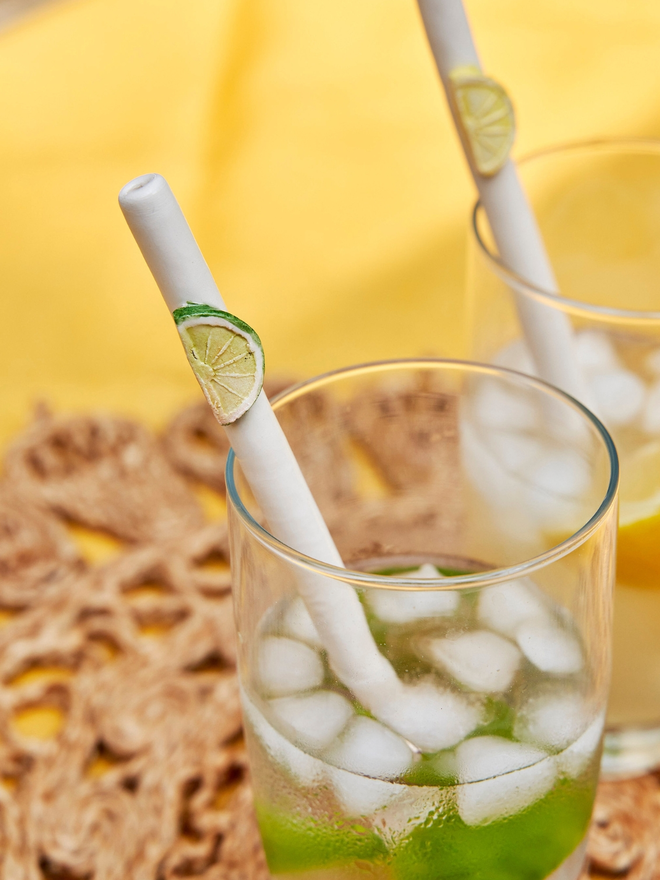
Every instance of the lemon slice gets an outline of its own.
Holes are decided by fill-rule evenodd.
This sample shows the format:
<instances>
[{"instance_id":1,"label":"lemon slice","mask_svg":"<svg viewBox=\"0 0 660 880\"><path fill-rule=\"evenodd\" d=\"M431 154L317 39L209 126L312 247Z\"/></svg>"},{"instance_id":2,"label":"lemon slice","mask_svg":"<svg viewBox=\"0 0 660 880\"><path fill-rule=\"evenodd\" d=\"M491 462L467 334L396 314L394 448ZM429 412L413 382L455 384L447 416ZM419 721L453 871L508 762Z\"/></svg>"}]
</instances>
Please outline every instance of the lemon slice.
<instances>
[{"instance_id":1,"label":"lemon slice","mask_svg":"<svg viewBox=\"0 0 660 880\"><path fill-rule=\"evenodd\" d=\"M241 320L228 313L203 304L190 303L174 311L173 315L190 364L207 399L220 423L226 425L233 423L248 411L258 396L263 385L264 369L264 354L260 339L254 330Z\"/></svg>"},{"instance_id":2,"label":"lemon slice","mask_svg":"<svg viewBox=\"0 0 660 880\"><path fill-rule=\"evenodd\" d=\"M505 90L494 80L481 74L478 68L469 66L458 68L450 72L449 76L460 121L477 171L484 176L492 176L503 167L507 160L515 135L515 122L513 106Z\"/></svg>"},{"instance_id":3,"label":"lemon slice","mask_svg":"<svg viewBox=\"0 0 660 880\"><path fill-rule=\"evenodd\" d=\"M660 442L655 441L642 447L629 457L623 457L620 493L620 512L617 551L617 580L625 585L649 588L660 587Z\"/></svg>"}]
</instances>

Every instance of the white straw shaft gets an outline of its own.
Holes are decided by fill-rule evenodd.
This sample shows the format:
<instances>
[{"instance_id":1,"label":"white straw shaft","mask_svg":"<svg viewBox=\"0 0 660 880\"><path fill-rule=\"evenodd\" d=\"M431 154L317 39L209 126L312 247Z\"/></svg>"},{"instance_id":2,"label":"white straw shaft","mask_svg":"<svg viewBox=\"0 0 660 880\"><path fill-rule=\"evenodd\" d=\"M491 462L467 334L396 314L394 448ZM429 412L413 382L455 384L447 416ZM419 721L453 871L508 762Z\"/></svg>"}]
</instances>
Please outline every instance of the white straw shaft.
<instances>
[{"instance_id":1,"label":"white straw shaft","mask_svg":"<svg viewBox=\"0 0 660 880\"><path fill-rule=\"evenodd\" d=\"M236 457L273 534L290 547L312 558L341 567L342 560L284 434L263 390L253 405L244 416L225 428ZM183 214L167 182L159 175L145 175L127 184L120 193L118 202L171 312L187 302L204 303L226 311L226 306ZM316 626L334 672L376 716L385 702L389 705L400 683L389 661L380 653L369 629L363 608L354 589L341 581L332 581L309 570L299 569L298 589Z\"/></svg>"},{"instance_id":2,"label":"white straw shaft","mask_svg":"<svg viewBox=\"0 0 660 880\"><path fill-rule=\"evenodd\" d=\"M287 545L312 558L341 567L343 563L316 503L302 475L297 461L265 394L262 392L248 412L240 419L224 428L240 464L246 479L259 503L273 533Z\"/></svg>"},{"instance_id":3,"label":"white straw shaft","mask_svg":"<svg viewBox=\"0 0 660 880\"><path fill-rule=\"evenodd\" d=\"M510 159L499 173L491 178L477 176L480 198L486 212L500 258L516 275L542 290L557 294L558 286L536 220L520 181L515 165ZM572 329L568 316L560 309L544 305L525 294L514 290L515 301L524 336L536 363L540 376L553 385L562 389L593 409L595 404L591 391L577 362Z\"/></svg>"},{"instance_id":4,"label":"white straw shaft","mask_svg":"<svg viewBox=\"0 0 660 880\"><path fill-rule=\"evenodd\" d=\"M248 412L237 421L225 427L228 437L247 481L274 535L287 545L310 557L343 568L343 562L266 395L262 392ZM309 570L299 570L297 586L317 629L335 673L374 714L378 715L379 703L383 697L391 698L398 681L392 667L379 651L370 632L362 606L353 588L341 581L330 581Z\"/></svg>"},{"instance_id":5,"label":"white straw shaft","mask_svg":"<svg viewBox=\"0 0 660 880\"><path fill-rule=\"evenodd\" d=\"M443 2L443 0L418 0L420 10L430 45L441 77L444 82L450 71L463 66L481 67L479 57L472 36L465 10L462 2Z\"/></svg>"},{"instance_id":6,"label":"white straw shaft","mask_svg":"<svg viewBox=\"0 0 660 880\"><path fill-rule=\"evenodd\" d=\"M492 177L482 176L475 167L458 112L449 77L451 71L468 66L480 68L480 63L463 5L462 0L418 0L427 35L462 145L501 259L507 267L534 287L557 294L558 286L537 223L521 184L514 163L510 160ZM568 316L558 308L547 306L522 293L513 291L524 335L541 377L593 408L592 395L578 365L574 348L572 329Z\"/></svg>"}]
</instances>

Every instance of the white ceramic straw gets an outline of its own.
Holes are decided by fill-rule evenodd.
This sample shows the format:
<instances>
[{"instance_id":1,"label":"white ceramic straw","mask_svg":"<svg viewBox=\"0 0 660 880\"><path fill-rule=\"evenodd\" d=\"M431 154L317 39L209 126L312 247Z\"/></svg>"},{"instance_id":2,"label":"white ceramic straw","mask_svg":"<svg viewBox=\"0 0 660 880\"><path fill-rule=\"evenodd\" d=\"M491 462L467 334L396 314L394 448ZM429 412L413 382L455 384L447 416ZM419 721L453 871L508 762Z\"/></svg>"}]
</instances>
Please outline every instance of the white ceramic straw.
<instances>
[{"instance_id":1,"label":"white ceramic straw","mask_svg":"<svg viewBox=\"0 0 660 880\"><path fill-rule=\"evenodd\" d=\"M342 560L268 400L263 391L248 412L225 429L238 461L273 534L287 545L312 558L341 567ZM298 588L316 627L333 669L339 678L371 712L405 735L409 734L407 713L410 697L388 660L380 653L369 629L362 606L354 589L340 580L331 580L302 567L298 572ZM181 210L167 182L160 175L149 174L127 183L119 195L121 209L171 312L188 302L203 303L227 311L224 302Z\"/></svg>"},{"instance_id":2,"label":"white ceramic straw","mask_svg":"<svg viewBox=\"0 0 660 880\"><path fill-rule=\"evenodd\" d=\"M460 68L471 67L482 70L463 5L462 0L418 0L429 43L445 90L456 127L501 259L509 269L536 288L553 293L558 292L558 286L535 218L519 179L515 164L509 158L502 168L492 176L484 176L476 169L453 95L450 73ZM572 395L593 409L592 395L577 363L570 320L560 309L547 306L529 296L514 290L516 305L526 342L542 378Z\"/></svg>"}]
</instances>

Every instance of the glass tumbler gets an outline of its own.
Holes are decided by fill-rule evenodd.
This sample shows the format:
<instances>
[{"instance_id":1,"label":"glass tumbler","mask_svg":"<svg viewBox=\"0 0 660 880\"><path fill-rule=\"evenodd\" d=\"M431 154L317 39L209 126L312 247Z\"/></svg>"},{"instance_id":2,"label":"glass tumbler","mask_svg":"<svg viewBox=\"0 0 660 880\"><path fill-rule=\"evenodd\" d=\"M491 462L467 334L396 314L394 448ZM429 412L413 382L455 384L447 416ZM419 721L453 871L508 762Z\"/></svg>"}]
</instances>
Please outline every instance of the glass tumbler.
<instances>
[{"instance_id":1,"label":"glass tumbler","mask_svg":"<svg viewBox=\"0 0 660 880\"><path fill-rule=\"evenodd\" d=\"M483 365L429 359L378 363L340 370L294 387L276 400L274 407L346 566L342 569L302 555L273 537L232 453L227 464L228 511L241 692L258 821L272 877L306 880L449 878L453 880L575 880L580 874L598 774L610 665L610 631L619 467L614 446L600 422L571 398L533 378ZM368 678L374 651L389 673L387 684ZM500 418L503 399L516 408L516 422ZM326 613L337 615L328 628L322 600L335 594Z\"/></svg>"},{"instance_id":2,"label":"glass tumbler","mask_svg":"<svg viewBox=\"0 0 660 880\"><path fill-rule=\"evenodd\" d=\"M535 375L534 363L524 342L514 303L514 296L535 301L541 307L564 312L572 325L577 359L591 393L592 405L614 438L621 461L620 515L613 634L613 669L603 764L605 775L635 775L660 766L660 143L641 139L570 144L540 152L519 163L520 172L543 235L562 296L535 288L509 271L497 258L483 210L477 204L472 217L468 265L468 295L471 311L472 356Z\"/></svg>"}]
</instances>

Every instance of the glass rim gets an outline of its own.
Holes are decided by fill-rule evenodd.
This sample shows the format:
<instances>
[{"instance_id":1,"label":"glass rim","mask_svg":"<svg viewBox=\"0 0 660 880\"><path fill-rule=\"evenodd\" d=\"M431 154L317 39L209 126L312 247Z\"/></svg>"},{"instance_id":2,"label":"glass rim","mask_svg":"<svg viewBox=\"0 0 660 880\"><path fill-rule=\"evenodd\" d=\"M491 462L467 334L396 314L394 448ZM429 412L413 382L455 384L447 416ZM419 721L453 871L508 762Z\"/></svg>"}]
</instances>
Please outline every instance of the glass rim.
<instances>
[{"instance_id":1,"label":"glass rim","mask_svg":"<svg viewBox=\"0 0 660 880\"><path fill-rule=\"evenodd\" d=\"M567 405L590 422L600 436L607 451L610 464L610 476L606 492L598 508L584 524L563 541L543 553L511 566L463 575L443 576L436 579L425 579L422 586L419 579L387 575L379 575L353 569L343 568L310 557L292 548L274 536L254 519L243 503L234 478L235 453L230 449L225 470L227 496L229 504L255 539L274 554L297 567L361 588L390 589L415 591L426 590L440 591L489 586L527 576L564 557L581 545L595 532L616 501L619 481L619 463L615 445L603 423L575 398L541 380L513 370L467 360L433 358L402 358L363 363L333 370L295 384L284 390L272 400L276 413L278 406L294 400L315 387L321 387L340 377L360 373L376 373L399 367L426 369L439 366L443 369L461 370L493 376L508 376Z\"/></svg>"},{"instance_id":2,"label":"glass rim","mask_svg":"<svg viewBox=\"0 0 660 880\"><path fill-rule=\"evenodd\" d=\"M569 298L534 285L512 270L495 254L491 251L481 235L479 228L479 218L483 205L479 198L473 206L469 225L480 253L494 274L516 291L540 303L591 319L615 319L622 323L660 322L660 310L637 310L597 305ZM536 160L591 151L611 152L621 154L654 154L660 158L660 138L602 138L562 143L538 149L525 155L515 163L521 167Z\"/></svg>"}]
</instances>

